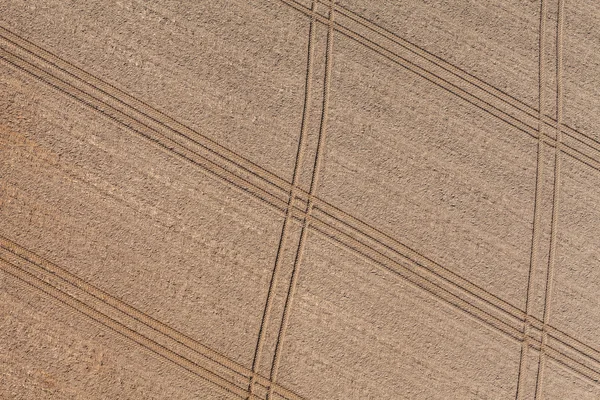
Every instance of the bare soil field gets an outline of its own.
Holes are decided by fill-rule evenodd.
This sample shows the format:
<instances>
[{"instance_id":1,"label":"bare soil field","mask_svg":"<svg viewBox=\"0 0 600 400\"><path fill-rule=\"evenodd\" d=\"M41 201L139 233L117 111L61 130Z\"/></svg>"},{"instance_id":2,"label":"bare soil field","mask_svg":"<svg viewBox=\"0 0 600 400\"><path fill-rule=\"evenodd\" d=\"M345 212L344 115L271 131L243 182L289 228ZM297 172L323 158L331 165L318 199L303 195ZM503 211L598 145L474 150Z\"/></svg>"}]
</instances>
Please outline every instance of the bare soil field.
<instances>
[{"instance_id":1,"label":"bare soil field","mask_svg":"<svg viewBox=\"0 0 600 400\"><path fill-rule=\"evenodd\" d=\"M160 0L0 0L0 398L5 399L499 399L600 399L600 6L591 0L482 1L242 0L203 2Z\"/></svg>"}]
</instances>

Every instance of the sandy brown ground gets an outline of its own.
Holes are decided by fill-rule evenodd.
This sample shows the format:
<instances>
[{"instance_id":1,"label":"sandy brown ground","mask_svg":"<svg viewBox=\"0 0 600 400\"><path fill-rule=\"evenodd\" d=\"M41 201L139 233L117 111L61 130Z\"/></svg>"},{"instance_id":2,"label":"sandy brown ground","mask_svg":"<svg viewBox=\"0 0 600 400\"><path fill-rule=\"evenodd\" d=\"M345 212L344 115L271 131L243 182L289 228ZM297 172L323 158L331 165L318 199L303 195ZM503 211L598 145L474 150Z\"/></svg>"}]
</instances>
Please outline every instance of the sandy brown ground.
<instances>
[{"instance_id":1,"label":"sandy brown ground","mask_svg":"<svg viewBox=\"0 0 600 400\"><path fill-rule=\"evenodd\" d=\"M14 399L600 399L600 92L600 7L592 0L499 1L364 1L258 0L229 2L0 0L0 398Z\"/></svg>"}]
</instances>

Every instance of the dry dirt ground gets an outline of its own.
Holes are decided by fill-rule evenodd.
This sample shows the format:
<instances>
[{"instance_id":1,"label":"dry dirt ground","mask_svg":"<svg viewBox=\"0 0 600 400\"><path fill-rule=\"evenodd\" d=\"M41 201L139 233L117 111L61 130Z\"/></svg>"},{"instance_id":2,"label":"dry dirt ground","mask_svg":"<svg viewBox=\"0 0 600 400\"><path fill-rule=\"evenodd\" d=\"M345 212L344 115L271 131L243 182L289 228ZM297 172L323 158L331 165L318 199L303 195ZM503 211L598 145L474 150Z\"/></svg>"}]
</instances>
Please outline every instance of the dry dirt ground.
<instances>
[{"instance_id":1,"label":"dry dirt ground","mask_svg":"<svg viewBox=\"0 0 600 400\"><path fill-rule=\"evenodd\" d=\"M0 0L0 399L557 399L600 399L600 7L596 0L376 0L234 0L217 2L161 0Z\"/></svg>"}]
</instances>

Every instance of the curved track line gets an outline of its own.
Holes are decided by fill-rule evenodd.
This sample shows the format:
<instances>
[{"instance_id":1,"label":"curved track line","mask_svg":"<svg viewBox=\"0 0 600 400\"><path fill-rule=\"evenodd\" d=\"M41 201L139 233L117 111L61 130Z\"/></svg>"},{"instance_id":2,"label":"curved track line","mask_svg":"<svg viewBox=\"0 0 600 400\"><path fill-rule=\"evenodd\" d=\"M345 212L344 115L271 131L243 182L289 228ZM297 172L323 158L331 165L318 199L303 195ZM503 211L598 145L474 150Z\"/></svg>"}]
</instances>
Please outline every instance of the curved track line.
<instances>
[{"instance_id":1,"label":"curved track line","mask_svg":"<svg viewBox=\"0 0 600 400\"><path fill-rule=\"evenodd\" d=\"M283 312L282 320L276 344L275 351L270 378L271 382L276 383L282 351L294 298L298 283L298 278L310 222L310 218L314 206L312 198L316 193L325 144L328 110L331 79L333 50L333 38L334 32L333 27L335 11L330 5L329 14L329 26L327 36L327 45L325 61L325 72L322 109L318 141L310 186L306 218L301 230L301 235L296 254ZM274 388L270 386L266 400L273 400ZM316 14L313 9L313 18L315 18Z\"/></svg>"},{"instance_id":2,"label":"curved track line","mask_svg":"<svg viewBox=\"0 0 600 400\"><path fill-rule=\"evenodd\" d=\"M526 317L523 328L525 336L522 343L518 376L517 392L516 396L517 400L521 400L523 395L527 366L529 342L530 316L532 313L534 274L538 261L538 253L540 234L541 205L543 189L543 153L544 145L542 128L543 130L542 120L545 97L545 75L544 71L545 57L545 37L547 5L545 0L541 0L540 9L539 38L538 100L539 114L538 128L539 134L537 152L537 165L534 202L534 215L530 261L526 297Z\"/></svg>"},{"instance_id":3,"label":"curved track line","mask_svg":"<svg viewBox=\"0 0 600 400\"><path fill-rule=\"evenodd\" d=\"M306 137L308 132L308 126L310 115L312 81L313 77L313 67L316 24L316 19L313 17L310 21L305 88L305 94L300 133L296 157L294 165L292 184L290 191L285 217L275 259L275 263L272 274L262 319L252 367L253 372L257 373L260 366L266 332L271 316L271 311L273 300L279 277L283 255L285 249L289 226L292 220L293 208L295 201L298 182L304 157ZM249 393L251 397L254 389L254 379L251 378L249 386ZM311 10L315 12L316 1L312 0Z\"/></svg>"},{"instance_id":4,"label":"curved track line","mask_svg":"<svg viewBox=\"0 0 600 400\"><path fill-rule=\"evenodd\" d=\"M239 178L232 177L230 172L219 165L214 164L211 160L206 160L210 163L216 168L224 172L228 178L225 179L229 182L237 181L236 186L240 187L248 193L248 185L251 185L252 183L242 178L241 184ZM341 211L333 206L313 196L309 196L308 193L305 197L307 198L306 202L308 202L308 199L312 198L316 206L316 207L328 209L325 211L332 215L335 213L341 213ZM444 268L443 267L444 273L450 273L453 277L453 278L461 281L471 288L471 290L476 290L476 285L475 285L464 278L460 277L457 275ZM272 195L267 194L273 201L269 201L263 196L258 198L262 200L267 200L267 202L272 203L276 202L280 205L278 208L279 210L286 209L287 205L280 199L274 199ZM478 294L478 297L484 296L489 302L491 298L495 297L488 292L481 289ZM372 227L353 217L348 214L344 213L343 217L349 218L349 217L353 218L355 222L359 222L373 231L378 231ZM404 250L409 250L413 257L416 256L420 259L424 260L426 258L413 250L407 248ZM133 128L131 124L126 124L128 127L133 129L137 132L147 137L147 135L137 129ZM400 243L393 239L388 235L386 235L388 239L394 240L395 244L399 245ZM432 264L431 260L427 260L426 263L430 265L430 270ZM505 302L504 306L514 307ZM146 125L142 124L145 127L149 129L154 129ZM168 150L174 151L170 145ZM256 197L256 193L249 192L254 196ZM298 195L302 197L304 194L303 192ZM98 110L97 106L92 108ZM343 221L343 218L337 218ZM279 189L284 190L284 187ZM504 307L502 305L501 304L500 308ZM384 245L388 248L390 246ZM501 301L498 297L497 300ZM514 309L514 311L518 309ZM290 188L291 191L291 185Z\"/></svg>"},{"instance_id":5,"label":"curved track line","mask_svg":"<svg viewBox=\"0 0 600 400\"><path fill-rule=\"evenodd\" d=\"M282 200L274 198L269 199L267 198L261 197L260 192L257 196L257 194L247 190L247 188L242 188L255 197L268 204L273 206L273 203L278 204L277 210L281 212L286 209L287 205ZM181 150L177 151L177 147L169 146L165 146L159 142L156 142L161 146L170 151L181 156L185 159L193 162L201 167L206 168L207 166L196 162L193 160L193 156L190 156ZM129 124L125 123L124 125L133 130L137 133L155 142L157 141L145 133L133 127ZM236 181L235 177L226 178L227 181L239 187L240 185L235 182ZM223 178L219 173L207 168L212 172L218 177ZM123 123L105 112L105 114L119 123ZM316 204L321 204L321 202L316 200L313 195L309 198L313 198ZM228 175L229 175L228 171L217 168L220 170ZM98 108L92 105L92 109L98 110ZM72 93L66 92L68 94L73 97ZM481 289L484 293L485 290Z\"/></svg>"},{"instance_id":6,"label":"curved track line","mask_svg":"<svg viewBox=\"0 0 600 400\"><path fill-rule=\"evenodd\" d=\"M294 210L295 215L294 213L296 219L302 221L303 217L304 214L300 211ZM135 129L128 125L120 121L105 113L110 118L114 120L118 123L120 123L131 129L135 131ZM276 207L272 204L267 201L265 202L276 208L276 210L280 212L284 212L285 208L285 206L281 207ZM168 151L173 151L175 155L177 155L182 156L171 148L165 147ZM98 109L99 108L93 107L95 106L90 106L93 109L98 111ZM578 351L585 355L586 353L578 349L576 350ZM70 93L66 92L69 96L74 97L76 97ZM215 176L222 178L218 173L215 173ZM205 167L200 164L196 163L199 166L205 168ZM403 265L399 264L397 266L404 267ZM296 215L298 214L302 215L299 217ZM61 89L55 86L57 89L61 90ZM188 160L190 160L184 157L183 157L184 159ZM317 202L317 200L315 197L315 202ZM248 194L255 195L251 193L250 193ZM87 103L85 103L85 104L89 106ZM259 197L259 199L264 200ZM567 335L565 334L563 333L563 335ZM27 70L24 71L28 72ZM100 111L102 112L102 110L99 110ZM141 134L144 136L146 135ZM51 82L50 85L52 85ZM575 341L577 341L576 338Z\"/></svg>"},{"instance_id":7,"label":"curved track line","mask_svg":"<svg viewBox=\"0 0 600 400\"><path fill-rule=\"evenodd\" d=\"M294 210L295 214L295 218L301 221L303 218L304 213ZM134 130L135 132L135 129L128 125L123 123L120 121L107 114L107 116L115 121L124 125L130 129ZM176 155L181 155L175 151L171 148L165 147L166 149L170 151L174 151L175 156ZM281 212L285 209L285 206L281 208L276 207L277 210ZM70 93L66 92L69 96L74 97L76 97ZM97 110L99 109L93 106L89 106L93 109ZM218 173L215 173L215 176L222 178ZM577 350L583 354L587 354L586 353L581 351L582 350ZM397 266L404 267L403 265L399 264ZM204 167L200 164L195 163L198 165L202 167ZM297 216L298 212L301 216L299 217ZM269 205L273 206L272 204L268 203L268 200L266 203L271 204ZM315 199L315 203L317 201L316 197ZM57 87L57 89L61 90L61 89ZM187 160L189 160L187 158L183 157ZM248 193L252 195L254 194L250 193ZM259 196L259 199L264 200L260 198ZM102 110L98 110L101 111L102 113ZM146 135L141 134L144 136Z\"/></svg>"},{"instance_id":8,"label":"curved track line","mask_svg":"<svg viewBox=\"0 0 600 400\"><path fill-rule=\"evenodd\" d=\"M552 220L550 244L550 251L548 263L544 304L542 335L542 343L535 394L535 399L544 397L542 392L545 366L546 362L546 353L545 348L548 341L548 335L546 326L550 324L550 315L554 276L556 266L556 262L558 219L560 199L561 156L562 129L561 125L563 117L563 39L564 17L564 0L558 0L558 10L556 42L556 79L557 91L556 98L557 120L556 127L557 141L557 145L555 149L555 159L554 188L552 210Z\"/></svg>"},{"instance_id":9,"label":"curved track line","mask_svg":"<svg viewBox=\"0 0 600 400\"><path fill-rule=\"evenodd\" d=\"M466 286L468 292L477 292L477 297L481 297L501 308L507 307L512 311L508 311L518 316L524 312L494 296L490 293L480 288L476 285L462 277L458 276L447 269L436 265L429 260L425 260L424 264L428 267L425 269L436 270L453 283L464 288ZM343 213L341 218L338 216L337 218L347 225L352 226L346 221L344 221L344 217L351 219L367 227L372 231L377 231L377 230L357 219L327 203L317 198L313 198L317 207L328 208L332 214L331 210L335 210L337 212ZM424 257L413 250L407 248L397 241L392 238L388 235L385 236L393 241L395 246L399 245L404 247L403 250L408 251L411 257L417 256L419 260L418 264L423 264ZM278 187L281 192L288 193L291 189L291 185L287 184L280 177L279 182L268 182L273 186ZM299 190L299 196L307 195L305 201L307 204L309 196L304 192ZM286 207L282 201L278 211L280 211ZM248 171L257 175L261 173L261 171L256 172L248 170ZM281 182L285 183L283 187L276 185L281 184ZM247 191L247 188L241 188ZM264 176L265 171L262 172ZM182 135L179 131L178 134ZM220 168L224 168L221 165Z\"/></svg>"}]
</instances>

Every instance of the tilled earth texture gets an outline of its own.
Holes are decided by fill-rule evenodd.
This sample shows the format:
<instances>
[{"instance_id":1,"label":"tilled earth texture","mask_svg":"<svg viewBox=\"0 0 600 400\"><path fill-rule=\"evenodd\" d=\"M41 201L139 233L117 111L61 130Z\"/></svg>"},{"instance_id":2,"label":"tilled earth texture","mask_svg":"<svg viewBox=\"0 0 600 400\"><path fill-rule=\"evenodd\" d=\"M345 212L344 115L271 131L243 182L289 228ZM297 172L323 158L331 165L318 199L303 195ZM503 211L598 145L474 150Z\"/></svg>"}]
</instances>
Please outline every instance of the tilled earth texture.
<instances>
[{"instance_id":1,"label":"tilled earth texture","mask_svg":"<svg viewBox=\"0 0 600 400\"><path fill-rule=\"evenodd\" d=\"M600 4L595 0L225 0L0 0L0 399L44 399L451 400L600 400Z\"/></svg>"}]
</instances>

